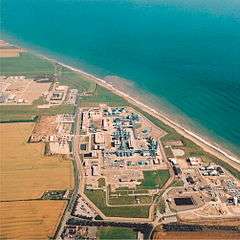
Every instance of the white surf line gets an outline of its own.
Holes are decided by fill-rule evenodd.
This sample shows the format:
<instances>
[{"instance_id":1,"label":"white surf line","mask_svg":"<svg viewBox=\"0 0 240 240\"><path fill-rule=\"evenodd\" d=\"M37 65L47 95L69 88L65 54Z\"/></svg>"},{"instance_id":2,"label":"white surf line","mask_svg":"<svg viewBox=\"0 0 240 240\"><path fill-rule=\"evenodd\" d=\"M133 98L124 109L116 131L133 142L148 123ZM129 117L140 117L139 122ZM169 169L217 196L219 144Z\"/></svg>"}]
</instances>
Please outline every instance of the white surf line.
<instances>
[{"instance_id":1,"label":"white surf line","mask_svg":"<svg viewBox=\"0 0 240 240\"><path fill-rule=\"evenodd\" d=\"M229 154L220 148L212 144L200 136L193 132L187 129L175 122L170 119L161 113L150 107L138 100L132 97L116 88L111 84L102 79L75 67L73 67L67 64L58 61L40 54L36 54L39 56L49 61L54 62L75 72L79 73L88 77L100 83L103 87L108 88L113 91L119 95L124 97L130 100L137 105L141 106L146 109L153 113L155 115L163 119L167 122L178 128L209 147L217 151L226 157L235 162L239 164L240 163L240 159L238 159L235 157Z\"/></svg>"}]
</instances>

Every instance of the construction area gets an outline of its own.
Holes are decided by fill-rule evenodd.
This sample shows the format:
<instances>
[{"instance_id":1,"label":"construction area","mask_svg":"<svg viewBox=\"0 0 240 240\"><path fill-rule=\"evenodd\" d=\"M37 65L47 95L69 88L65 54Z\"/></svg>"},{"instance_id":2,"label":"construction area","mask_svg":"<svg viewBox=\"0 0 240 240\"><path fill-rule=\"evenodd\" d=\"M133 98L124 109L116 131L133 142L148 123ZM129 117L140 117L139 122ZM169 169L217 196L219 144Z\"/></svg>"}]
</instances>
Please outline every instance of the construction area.
<instances>
[{"instance_id":1,"label":"construction area","mask_svg":"<svg viewBox=\"0 0 240 240\"><path fill-rule=\"evenodd\" d=\"M73 135L72 133L72 129L74 121L74 115L68 114L58 114L60 115L50 116L42 116L35 126L29 140L29 142L33 143L40 142L44 142L45 144L45 154L48 155L60 154L61 155L70 155L71 153L71 143Z\"/></svg>"}]
</instances>

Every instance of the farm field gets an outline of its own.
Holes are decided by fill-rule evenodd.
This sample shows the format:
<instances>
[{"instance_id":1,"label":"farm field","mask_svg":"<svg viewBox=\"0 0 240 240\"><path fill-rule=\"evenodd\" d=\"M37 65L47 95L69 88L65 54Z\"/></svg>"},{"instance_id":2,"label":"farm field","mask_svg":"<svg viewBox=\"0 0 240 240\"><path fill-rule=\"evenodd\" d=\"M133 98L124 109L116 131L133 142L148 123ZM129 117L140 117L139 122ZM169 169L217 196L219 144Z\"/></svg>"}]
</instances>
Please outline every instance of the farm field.
<instances>
[{"instance_id":1,"label":"farm field","mask_svg":"<svg viewBox=\"0 0 240 240\"><path fill-rule=\"evenodd\" d=\"M44 74L53 74L54 72L54 65L50 62L35 55L28 52L22 52L19 57L9 58L1 58L0 63L1 75L6 75L4 76L13 75L19 75L34 76Z\"/></svg>"},{"instance_id":2,"label":"farm field","mask_svg":"<svg viewBox=\"0 0 240 240\"><path fill-rule=\"evenodd\" d=\"M47 157L43 155L44 150L44 146L42 143L32 144L26 143L30 135L34 125L33 123L16 123L14 124L0 124L0 132L1 136L0 140L1 150L1 179L0 200L3 201L12 200L33 199L40 198L43 192L47 190L71 189L73 186L72 165L70 161L57 158L55 156Z\"/></svg>"},{"instance_id":3,"label":"farm field","mask_svg":"<svg viewBox=\"0 0 240 240\"><path fill-rule=\"evenodd\" d=\"M35 100L32 105L20 105L22 106L16 105L1 105L0 108L0 122L19 122L33 119L37 116L47 115L51 115L67 113L72 114L74 111L74 106L70 105L64 105L54 106L50 108L45 109L41 109L37 108L37 103L38 105L39 100Z\"/></svg>"},{"instance_id":4,"label":"farm field","mask_svg":"<svg viewBox=\"0 0 240 240\"><path fill-rule=\"evenodd\" d=\"M48 190L58 190L73 189L72 165L70 161L55 157L46 157L43 155L44 147L43 143L31 144L27 143L29 137L34 126L34 123L15 123L7 124L0 124L0 132L1 160L0 175L1 179L0 194L1 207L0 208L0 230L1 234L0 239L47 239L54 235L56 228L65 209L67 202L62 200L58 201L39 200L44 192Z\"/></svg>"},{"instance_id":5,"label":"farm field","mask_svg":"<svg viewBox=\"0 0 240 240\"><path fill-rule=\"evenodd\" d=\"M66 205L67 201L50 201L35 200L31 201L25 201L5 202L1 202L0 207L0 239L20 239L27 240L48 239L49 237L53 237Z\"/></svg>"}]
</instances>

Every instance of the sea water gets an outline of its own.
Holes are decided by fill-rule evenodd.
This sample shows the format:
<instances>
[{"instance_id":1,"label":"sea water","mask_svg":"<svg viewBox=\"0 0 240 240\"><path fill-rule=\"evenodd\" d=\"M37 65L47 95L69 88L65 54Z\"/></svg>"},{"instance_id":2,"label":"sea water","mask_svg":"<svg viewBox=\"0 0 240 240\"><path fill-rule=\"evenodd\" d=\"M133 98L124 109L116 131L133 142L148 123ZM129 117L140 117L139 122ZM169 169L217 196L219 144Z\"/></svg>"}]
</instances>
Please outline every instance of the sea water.
<instances>
[{"instance_id":1,"label":"sea water","mask_svg":"<svg viewBox=\"0 0 240 240\"><path fill-rule=\"evenodd\" d=\"M1 28L3 36L7 36L26 46L42 50L59 58L66 63L70 62L74 65L102 77L112 75L132 81L135 90L140 89L171 107L190 120L199 132L204 128L204 134L213 137L215 141L226 146L236 153L240 154L240 0L148 0L43 0L39 1L27 0L1 0Z\"/></svg>"}]
</instances>

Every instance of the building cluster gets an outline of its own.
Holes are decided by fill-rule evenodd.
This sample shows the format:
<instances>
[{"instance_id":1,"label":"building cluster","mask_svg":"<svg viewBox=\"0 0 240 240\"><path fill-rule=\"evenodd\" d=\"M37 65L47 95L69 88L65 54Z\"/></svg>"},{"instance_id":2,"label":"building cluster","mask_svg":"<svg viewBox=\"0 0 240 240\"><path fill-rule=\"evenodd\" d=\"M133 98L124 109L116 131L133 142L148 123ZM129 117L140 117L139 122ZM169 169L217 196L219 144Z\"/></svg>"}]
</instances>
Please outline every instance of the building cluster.
<instances>
[{"instance_id":1,"label":"building cluster","mask_svg":"<svg viewBox=\"0 0 240 240\"><path fill-rule=\"evenodd\" d=\"M24 99L21 98L17 99L16 94L11 91L10 87L13 82L16 81L20 80L24 80L26 78L23 76L10 76L8 77L4 76L0 76L0 87L1 85L0 94L0 103L19 103L24 102Z\"/></svg>"},{"instance_id":2,"label":"building cluster","mask_svg":"<svg viewBox=\"0 0 240 240\"><path fill-rule=\"evenodd\" d=\"M176 176L180 176L182 172L181 168L180 167L180 166L175 158L171 159L170 158L170 162L171 162L174 173Z\"/></svg>"},{"instance_id":3,"label":"building cluster","mask_svg":"<svg viewBox=\"0 0 240 240\"><path fill-rule=\"evenodd\" d=\"M156 164L160 164L160 160L161 155L158 141L150 137L140 139L136 137L135 128L140 121L140 116L134 113L130 113L132 114L120 117L118 116L113 119L113 126L114 130L111 135L111 145L112 147L108 150L104 151L105 157L114 157L119 159L126 158L126 165L130 167L133 166L143 166ZM138 162L129 160L133 156L137 156L140 160ZM142 141L142 145L136 143ZM114 159L114 166L116 162ZM109 115L112 116L112 113Z\"/></svg>"},{"instance_id":4,"label":"building cluster","mask_svg":"<svg viewBox=\"0 0 240 240\"><path fill-rule=\"evenodd\" d=\"M209 218L219 216L230 216L234 217L239 216L239 209L237 210L240 200L240 195L239 182L227 171L223 167L213 163L207 164L205 162L206 158L198 156L189 156L185 153L187 149L180 140L177 141L172 141L164 142L164 146L165 152L174 172L176 183L167 193L165 200L169 207L180 213L181 211L192 210L190 215L194 216L196 210L198 215L205 216ZM198 212L199 207L202 207L202 210Z\"/></svg>"},{"instance_id":5,"label":"building cluster","mask_svg":"<svg viewBox=\"0 0 240 240\"><path fill-rule=\"evenodd\" d=\"M25 76L0 76L0 104L31 104L32 102L40 97L42 93L48 91L50 85L51 81L48 77L45 81L41 81L41 79L29 78Z\"/></svg>"},{"instance_id":6,"label":"building cluster","mask_svg":"<svg viewBox=\"0 0 240 240\"><path fill-rule=\"evenodd\" d=\"M62 234L61 233L61 238L64 240L72 240L81 239L92 240L96 240L97 238L97 227L89 226L71 225L67 225L64 230Z\"/></svg>"},{"instance_id":7,"label":"building cluster","mask_svg":"<svg viewBox=\"0 0 240 240\"><path fill-rule=\"evenodd\" d=\"M222 204L226 203L229 205L238 205L240 202L240 187L239 182L232 177L229 173L223 170L223 168L217 165L209 165L207 166L203 166L199 168L200 172L203 177L204 180L206 180L205 185L202 189L206 190L211 197L214 201L220 200Z\"/></svg>"},{"instance_id":8,"label":"building cluster","mask_svg":"<svg viewBox=\"0 0 240 240\"><path fill-rule=\"evenodd\" d=\"M60 105L65 101L69 88L69 87L64 85L60 85L58 82L55 82L51 88L50 90L45 97L46 97L47 102L51 105Z\"/></svg>"},{"instance_id":9,"label":"building cluster","mask_svg":"<svg viewBox=\"0 0 240 240\"><path fill-rule=\"evenodd\" d=\"M209 165L207 166L203 166L199 168L200 171L203 176L216 176L223 175L224 173L223 169L219 166L215 165Z\"/></svg>"},{"instance_id":10,"label":"building cluster","mask_svg":"<svg viewBox=\"0 0 240 240\"><path fill-rule=\"evenodd\" d=\"M58 119L58 124L57 128L58 132L56 135L51 135L49 138L49 153L52 154L56 154L69 155L71 151L71 149L72 133L71 135L72 128L74 121L74 115L68 114L64 114L62 115L58 115L59 121Z\"/></svg>"},{"instance_id":11,"label":"building cluster","mask_svg":"<svg viewBox=\"0 0 240 240\"><path fill-rule=\"evenodd\" d=\"M229 195L228 201L227 199L228 204L239 205L240 203L240 186L237 185L236 182L233 181L229 179L225 181L224 182L224 189Z\"/></svg>"},{"instance_id":12,"label":"building cluster","mask_svg":"<svg viewBox=\"0 0 240 240\"><path fill-rule=\"evenodd\" d=\"M75 105L76 103L78 94L78 90L76 89L70 89L67 96L66 103L68 104Z\"/></svg>"},{"instance_id":13,"label":"building cluster","mask_svg":"<svg viewBox=\"0 0 240 240\"><path fill-rule=\"evenodd\" d=\"M201 158L197 157L193 156L195 157L191 157L187 158L187 162L191 165L189 166L199 166L201 163Z\"/></svg>"},{"instance_id":14,"label":"building cluster","mask_svg":"<svg viewBox=\"0 0 240 240\"><path fill-rule=\"evenodd\" d=\"M136 187L136 185L140 184L139 180L143 179L143 170L150 170L166 168L166 164L164 163L161 151L161 147L158 139L153 138L146 126L146 120L132 109L125 107L109 107L106 105L101 105L98 107L87 109L82 109L81 114L81 136L82 140L80 146L80 153L81 155L86 177L88 177L87 182L96 187L94 183L101 176L105 176L109 182L114 188L126 186Z\"/></svg>"},{"instance_id":15,"label":"building cluster","mask_svg":"<svg viewBox=\"0 0 240 240\"><path fill-rule=\"evenodd\" d=\"M32 104L34 100L38 100L42 97L41 101L38 101L38 108L48 108L55 105L60 105L64 103L72 105L75 105L77 100L78 94L78 89L71 89L67 86L58 84L60 82L54 82L54 75L43 75L41 76L37 76L32 78L28 78L25 76L0 76L0 104Z\"/></svg>"}]
</instances>

